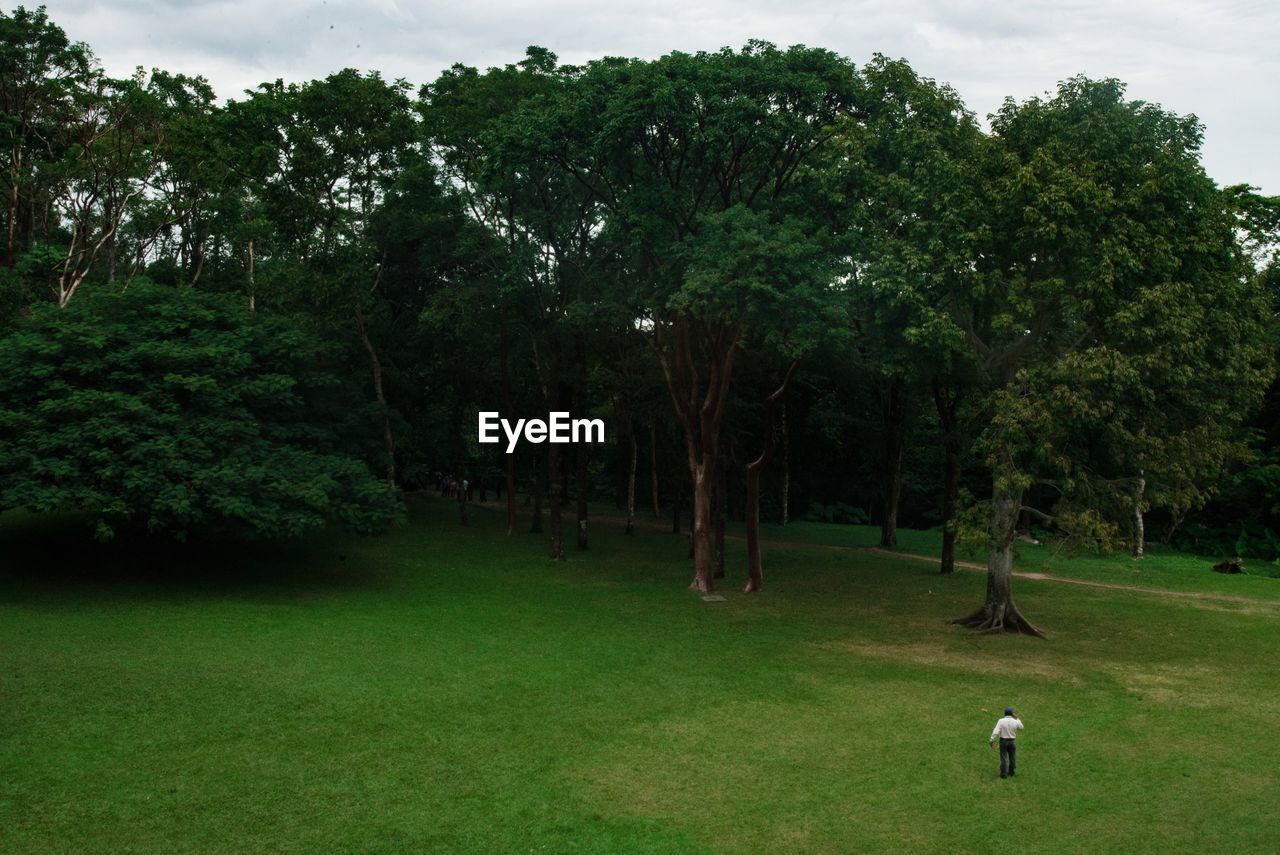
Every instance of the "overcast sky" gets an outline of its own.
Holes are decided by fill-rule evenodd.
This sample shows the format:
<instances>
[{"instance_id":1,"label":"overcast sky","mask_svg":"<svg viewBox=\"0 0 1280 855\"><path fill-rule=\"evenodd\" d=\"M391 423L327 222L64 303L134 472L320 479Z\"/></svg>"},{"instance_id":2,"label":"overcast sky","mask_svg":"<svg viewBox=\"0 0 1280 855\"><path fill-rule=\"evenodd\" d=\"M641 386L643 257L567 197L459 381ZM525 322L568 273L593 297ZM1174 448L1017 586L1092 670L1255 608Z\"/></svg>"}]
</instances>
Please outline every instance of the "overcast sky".
<instances>
[{"instance_id":1,"label":"overcast sky","mask_svg":"<svg viewBox=\"0 0 1280 855\"><path fill-rule=\"evenodd\" d=\"M315 78L348 66L424 83L455 62L482 67L518 61L528 44L544 45L572 64L607 55L655 57L672 50L691 51L741 45L752 38L830 48L862 64L875 52L907 59L919 73L952 84L980 117L992 112L1006 95L1020 99L1052 89L1059 80L1079 73L1120 78L1129 84L1129 97L1157 102L1179 113L1195 113L1206 126L1204 162L1219 184L1250 183L1280 195L1280 166L1275 155L1280 134L1280 1L1228 0L1224 2L1067 0L988 3L973 0L653 0L649 2L476 0L446 2L390 0L46 0L50 16L71 38L88 42L112 74L124 75L137 65L204 75L224 99L266 80L298 81Z\"/></svg>"}]
</instances>

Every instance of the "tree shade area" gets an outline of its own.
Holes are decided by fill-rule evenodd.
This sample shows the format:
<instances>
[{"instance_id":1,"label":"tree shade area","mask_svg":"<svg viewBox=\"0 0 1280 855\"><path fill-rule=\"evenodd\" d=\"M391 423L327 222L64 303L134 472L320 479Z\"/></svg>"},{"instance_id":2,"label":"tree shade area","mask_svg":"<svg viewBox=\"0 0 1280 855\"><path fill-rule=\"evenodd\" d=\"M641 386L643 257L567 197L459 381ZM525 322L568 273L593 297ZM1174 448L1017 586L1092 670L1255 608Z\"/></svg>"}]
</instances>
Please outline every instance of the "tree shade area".
<instances>
[{"instance_id":1,"label":"tree shade area","mask_svg":"<svg viewBox=\"0 0 1280 855\"><path fill-rule=\"evenodd\" d=\"M959 620L980 630L1040 633L1012 597L1013 548L1018 538L1141 556L1150 540L1264 563L1278 561L1275 402L1278 202L1245 186L1219 187L1203 171L1199 120L1128 98L1120 80L1074 77L1044 96L1005 101L984 130L956 92L883 55L860 65L829 50L752 41L739 50L563 65L544 47L487 71L459 64L422 86L347 69L305 83L267 83L221 103L204 79L158 69L117 80L39 8L0 15L5 263L0 269L0 381L6 394L0 433L0 508L88 511L101 535L133 522L162 537L241 530L271 538L339 519L364 530L398 518L402 492L460 485L506 493L508 535L521 529L521 494L555 561L589 546L591 500L643 511L689 526L693 589L710 593L725 574L725 522L819 519L878 523L882 547L894 547L900 526L942 528L941 570L954 570L958 542L986 551L989 586L980 609ZM481 445L474 426L480 410L524 417L560 411L609 423L603 445ZM756 546L748 551L748 591L765 590L764 565Z\"/></svg>"}]
</instances>

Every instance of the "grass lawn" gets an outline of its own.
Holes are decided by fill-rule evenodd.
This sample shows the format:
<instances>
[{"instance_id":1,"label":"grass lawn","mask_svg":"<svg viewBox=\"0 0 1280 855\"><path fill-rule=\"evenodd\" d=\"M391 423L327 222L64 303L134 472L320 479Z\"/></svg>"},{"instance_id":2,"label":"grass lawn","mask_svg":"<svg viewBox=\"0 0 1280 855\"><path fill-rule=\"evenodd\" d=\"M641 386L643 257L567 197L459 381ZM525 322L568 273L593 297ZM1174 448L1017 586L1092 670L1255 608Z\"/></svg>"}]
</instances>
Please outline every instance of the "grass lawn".
<instances>
[{"instance_id":1,"label":"grass lawn","mask_svg":"<svg viewBox=\"0 0 1280 855\"><path fill-rule=\"evenodd\" d=\"M542 536L502 537L498 514L475 509L471 528L459 529L447 502L415 502L411 524L379 540L325 534L300 544L141 551L89 543L71 523L9 514L0 525L0 852L627 851L821 851L1280 852L1280 668L1280 581L1214 577L1204 585L1259 598L1246 607L1018 579L1018 603L1051 638L979 637L945 623L979 604L985 580L978 572L939 577L929 564L890 555L775 545L766 549L766 593L742 596L742 542L731 542L728 603L708 604L684 588L691 574L683 539L651 529L629 538L602 524L592 532L592 550L558 566L544 560ZM987 737L1004 704L1017 705L1026 723L1016 780L999 781ZM1162 583L1194 590L1192 571L1171 561ZM853 535L798 526L785 529L788 540ZM1051 567L1053 572L1103 573L1086 563ZM1141 570L1159 577L1166 559L1155 555Z\"/></svg>"},{"instance_id":2,"label":"grass lawn","mask_svg":"<svg viewBox=\"0 0 1280 855\"><path fill-rule=\"evenodd\" d=\"M1017 570L1039 572L1087 581L1189 592L1207 592L1268 598L1280 601L1280 566L1257 559L1245 560L1246 574L1228 575L1212 572L1211 567L1228 556L1198 556L1181 553L1166 546L1150 543L1146 545L1147 557L1137 562L1124 550L1101 554L1091 551L1067 550L1059 543L1031 544L1020 541L1015 548L1015 566ZM878 525L838 525L796 521L787 526L762 525L762 537L850 548L869 548L878 545L880 533ZM935 556L941 551L942 533L937 529L925 531L900 529L897 551ZM960 548L957 559L985 564L986 554L978 550Z\"/></svg>"}]
</instances>

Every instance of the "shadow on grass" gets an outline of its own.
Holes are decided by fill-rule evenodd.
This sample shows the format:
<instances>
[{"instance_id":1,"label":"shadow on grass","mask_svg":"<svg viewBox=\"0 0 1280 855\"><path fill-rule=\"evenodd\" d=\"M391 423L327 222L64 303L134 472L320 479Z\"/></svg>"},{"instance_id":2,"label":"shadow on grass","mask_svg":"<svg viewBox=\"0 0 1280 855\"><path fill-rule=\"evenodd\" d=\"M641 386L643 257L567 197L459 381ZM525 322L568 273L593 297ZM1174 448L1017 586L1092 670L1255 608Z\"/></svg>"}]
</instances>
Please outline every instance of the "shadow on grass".
<instances>
[{"instance_id":1,"label":"shadow on grass","mask_svg":"<svg viewBox=\"0 0 1280 855\"><path fill-rule=\"evenodd\" d=\"M275 600L343 590L379 589L389 581L373 561L352 560L362 544L339 531L326 531L287 540L261 541L206 537L181 542L148 536L140 531L123 531L111 542L96 541L84 519L75 513L41 516L12 511L0 517L0 596L11 601L51 593L99 598L152 596L160 599L195 598Z\"/></svg>"}]
</instances>

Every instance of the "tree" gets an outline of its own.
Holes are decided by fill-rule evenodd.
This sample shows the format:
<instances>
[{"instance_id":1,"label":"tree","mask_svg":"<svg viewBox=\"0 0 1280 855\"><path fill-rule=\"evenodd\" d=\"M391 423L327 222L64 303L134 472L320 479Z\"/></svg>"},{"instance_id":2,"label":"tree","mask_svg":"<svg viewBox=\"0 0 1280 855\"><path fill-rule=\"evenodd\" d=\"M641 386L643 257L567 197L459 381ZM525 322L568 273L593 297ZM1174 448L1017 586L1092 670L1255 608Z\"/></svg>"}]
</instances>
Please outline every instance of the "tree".
<instances>
[{"instance_id":1,"label":"tree","mask_svg":"<svg viewBox=\"0 0 1280 855\"><path fill-rule=\"evenodd\" d=\"M283 305L305 307L311 312L327 316L336 326L354 332L366 360L382 443L387 495L393 500L397 482L396 415L387 395L383 348L373 324L394 319L395 311L381 296L383 253L379 250L378 212L390 188L406 168L418 134L404 81L385 82L376 72L363 75L349 68L325 78L300 85L277 83L260 87L244 104L231 104L232 127L245 134L237 146L251 155L245 168L271 243L258 256L274 263L276 275L285 281L274 297ZM251 236L248 245L252 271L254 244Z\"/></svg>"},{"instance_id":2,"label":"tree","mask_svg":"<svg viewBox=\"0 0 1280 855\"><path fill-rule=\"evenodd\" d=\"M555 114L551 106L562 102L576 69L558 67L554 53L531 46L523 62L483 72L457 65L424 90L422 107L430 137L443 164L445 176L459 191L472 217L490 233L502 252L491 256L497 266L490 277L499 322L507 332L518 323L530 343L536 383L548 412L587 407L585 395L593 305L606 291L599 285L616 267L615 233L605 228L605 207L587 188L559 167L547 151L546 116ZM560 446L549 443L545 449L550 497L550 558L564 560L564 538L561 518L565 479ZM580 446L578 457L578 548L587 547L586 458Z\"/></svg>"},{"instance_id":3,"label":"tree","mask_svg":"<svg viewBox=\"0 0 1280 855\"><path fill-rule=\"evenodd\" d=\"M985 223L973 273L949 280L946 314L967 340L971 358L982 375L990 422L978 441L992 474L987 591L983 607L958 622L983 630L1042 634L1020 612L1012 596L1012 545L1019 512L1026 509L1062 528L1098 537L1114 531L1103 512L1118 492L1133 493L1133 476L1193 468L1195 459L1219 453L1235 425L1255 404L1272 368L1264 337L1268 305L1248 272L1234 234L1230 210L1198 161L1202 130L1194 117L1177 117L1150 103L1126 101L1119 81L1076 78L1063 82L1053 98L1006 103L992 119L993 135L982 159ZM1023 501L1033 484L1054 490L1060 497L1050 514Z\"/></svg>"},{"instance_id":4,"label":"tree","mask_svg":"<svg viewBox=\"0 0 1280 855\"><path fill-rule=\"evenodd\" d=\"M0 508L22 507L39 512L75 510L89 514L102 538L127 525L178 538L197 532L218 532L259 537L293 536L337 521L359 531L376 531L386 520L386 493L363 463L344 454L341 429L348 402L326 367L331 353L299 320L284 316L250 316L230 297L158 286L139 280L125 294L91 290L60 312L50 305L39 308L0 344Z\"/></svg>"},{"instance_id":5,"label":"tree","mask_svg":"<svg viewBox=\"0 0 1280 855\"><path fill-rule=\"evenodd\" d=\"M637 309L636 325L660 365L682 431L694 493L694 590L712 591L712 497L725 410L735 362L748 326L770 327L775 318L814 314L830 275L830 232L810 218L813 198L824 190L807 171L832 135L832 125L854 108L858 76L848 62L829 52L796 47L785 50L754 41L740 51L668 55L653 62L606 60L589 64L549 119L545 152L601 201L625 237L634 286L630 301Z\"/></svg>"},{"instance_id":6,"label":"tree","mask_svg":"<svg viewBox=\"0 0 1280 855\"><path fill-rule=\"evenodd\" d=\"M965 344L951 324L939 323L937 310L945 301L946 283L972 264L977 197L971 162L982 137L973 118L954 90L917 75L906 62L877 55L861 70L867 91L865 120L845 125L837 141L842 157L835 161L831 178L851 225L847 231L850 263L848 293L858 334L851 342L849 359L859 365L876 415L870 442L878 452L881 488L881 546L895 546L899 501L902 494L909 428L919 400L932 390L942 422L947 463L944 496L944 529L953 514L962 436L954 415L964 361L956 357ZM954 559L944 546L943 567ZM950 547L954 531L943 536Z\"/></svg>"},{"instance_id":7,"label":"tree","mask_svg":"<svg viewBox=\"0 0 1280 855\"><path fill-rule=\"evenodd\" d=\"M74 116L76 95L97 72L93 57L87 45L70 42L61 28L49 21L44 6L32 12L19 5L10 16L0 10L0 136L7 159L2 177L6 204L6 266L12 268L18 255L30 245L36 224L42 192L47 192L48 164L63 156L66 130Z\"/></svg>"}]
</instances>

